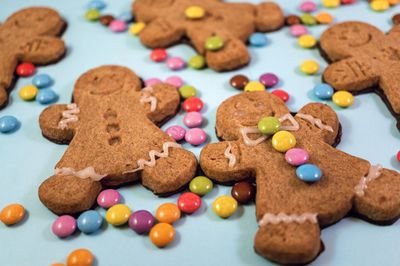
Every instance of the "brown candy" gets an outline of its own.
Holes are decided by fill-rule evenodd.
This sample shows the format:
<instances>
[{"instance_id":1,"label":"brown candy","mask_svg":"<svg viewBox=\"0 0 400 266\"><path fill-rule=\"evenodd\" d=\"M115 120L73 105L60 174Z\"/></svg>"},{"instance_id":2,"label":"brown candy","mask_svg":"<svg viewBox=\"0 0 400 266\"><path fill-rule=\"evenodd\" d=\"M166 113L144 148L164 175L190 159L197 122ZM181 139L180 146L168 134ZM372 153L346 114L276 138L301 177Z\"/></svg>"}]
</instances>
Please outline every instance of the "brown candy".
<instances>
[{"instance_id":1,"label":"brown candy","mask_svg":"<svg viewBox=\"0 0 400 266\"><path fill-rule=\"evenodd\" d=\"M110 15L104 15L100 17L99 20L99 21L102 25L107 26L115 19L114 16Z\"/></svg>"},{"instance_id":2,"label":"brown candy","mask_svg":"<svg viewBox=\"0 0 400 266\"><path fill-rule=\"evenodd\" d=\"M295 15L288 15L285 20L286 25L290 26L298 24L301 24L301 20L299 16Z\"/></svg>"},{"instance_id":3,"label":"brown candy","mask_svg":"<svg viewBox=\"0 0 400 266\"><path fill-rule=\"evenodd\" d=\"M246 85L248 84L249 80L245 75L238 74L240 75L238 75L233 76L230 80L230 85L235 88L239 90L243 90Z\"/></svg>"},{"instance_id":4,"label":"brown candy","mask_svg":"<svg viewBox=\"0 0 400 266\"><path fill-rule=\"evenodd\" d=\"M400 14L396 14L392 17L392 21L394 25L399 25L400 23Z\"/></svg>"},{"instance_id":5,"label":"brown candy","mask_svg":"<svg viewBox=\"0 0 400 266\"><path fill-rule=\"evenodd\" d=\"M238 202L242 204L246 204L253 200L255 195L255 189L253 185L247 182L238 182L232 187L231 194Z\"/></svg>"}]
</instances>

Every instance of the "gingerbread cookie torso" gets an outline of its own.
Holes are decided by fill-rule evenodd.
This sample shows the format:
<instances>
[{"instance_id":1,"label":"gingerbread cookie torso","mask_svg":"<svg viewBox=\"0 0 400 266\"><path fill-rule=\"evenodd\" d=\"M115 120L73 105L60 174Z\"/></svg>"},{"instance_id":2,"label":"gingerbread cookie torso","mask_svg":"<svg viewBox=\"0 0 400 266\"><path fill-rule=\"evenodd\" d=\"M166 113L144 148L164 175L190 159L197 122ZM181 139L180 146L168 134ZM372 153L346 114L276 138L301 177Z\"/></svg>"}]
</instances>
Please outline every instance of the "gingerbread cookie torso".
<instances>
[{"instance_id":1,"label":"gingerbread cookie torso","mask_svg":"<svg viewBox=\"0 0 400 266\"><path fill-rule=\"evenodd\" d=\"M56 104L45 109L40 116L40 126L45 137L57 143L69 143L68 149L56 166L54 175L43 182L39 189L39 198L49 209L58 214L67 213L78 213L91 207L103 186L118 186L140 179L143 185L157 194L165 195L177 192L193 178L197 165L197 161L193 153L185 150L157 126L176 113L180 103L179 93L172 85L161 84L141 89L140 79L128 68L117 66L103 66L88 71L79 78L75 85L72 104Z\"/></svg>"},{"instance_id":2,"label":"gingerbread cookie torso","mask_svg":"<svg viewBox=\"0 0 400 266\"><path fill-rule=\"evenodd\" d=\"M146 46L152 48L160 48L172 45L187 37L198 53L205 55L208 66L217 71L224 71L236 69L248 64L250 60L250 56L245 44L250 35L255 31L264 32L276 30L284 25L284 16L282 11L278 5L273 3L267 2L256 5L240 3L225 3L215 0L137 0L133 2L133 11L137 21L143 22L147 25L140 33L140 40ZM224 42L223 47L216 51L212 51L206 50L205 45L207 39L213 36L218 36L222 38ZM188 18L185 14L189 7L199 8L205 13L197 18Z\"/></svg>"},{"instance_id":3,"label":"gingerbread cookie torso","mask_svg":"<svg viewBox=\"0 0 400 266\"><path fill-rule=\"evenodd\" d=\"M13 84L14 74L17 64L23 61L39 65L44 65L55 62L62 58L66 50L64 42L58 37L64 31L66 24L57 11L49 8L41 7L31 7L19 11L10 16L4 23L0 25L0 109L6 106L8 101L8 94Z\"/></svg>"},{"instance_id":4,"label":"gingerbread cookie torso","mask_svg":"<svg viewBox=\"0 0 400 266\"><path fill-rule=\"evenodd\" d=\"M383 99L396 119L398 128L400 131L400 25L394 26L390 32L386 35L375 27L369 24L361 22L343 22L335 25L326 30L322 35L320 39L320 47L322 55L331 63L325 70L323 74L323 80L334 87L337 90L346 90L356 94L364 92L374 91Z\"/></svg>"},{"instance_id":5,"label":"gingerbread cookie torso","mask_svg":"<svg viewBox=\"0 0 400 266\"><path fill-rule=\"evenodd\" d=\"M256 216L260 227L256 235L254 244L256 252L273 261L285 264L295 264L308 263L317 257L321 250L320 228L334 224L352 211L372 222L391 222L400 216L400 173L377 166L373 166L367 161L347 154L333 147L340 133L340 125L336 114L329 106L318 103L307 104L293 117L283 102L277 97L266 92L245 92L230 98L222 103L217 112L216 131L222 142L207 145L200 154L200 164L205 174L219 182L226 183L235 182L254 177L257 185L256 204ZM309 162L318 166L324 173L319 181L312 183L301 181L296 175L296 168L285 161L285 154L274 149L268 136L260 134L257 130L257 122L264 116L274 116L282 121L282 128L292 133L296 139L296 148L302 148L309 153Z\"/></svg>"}]
</instances>

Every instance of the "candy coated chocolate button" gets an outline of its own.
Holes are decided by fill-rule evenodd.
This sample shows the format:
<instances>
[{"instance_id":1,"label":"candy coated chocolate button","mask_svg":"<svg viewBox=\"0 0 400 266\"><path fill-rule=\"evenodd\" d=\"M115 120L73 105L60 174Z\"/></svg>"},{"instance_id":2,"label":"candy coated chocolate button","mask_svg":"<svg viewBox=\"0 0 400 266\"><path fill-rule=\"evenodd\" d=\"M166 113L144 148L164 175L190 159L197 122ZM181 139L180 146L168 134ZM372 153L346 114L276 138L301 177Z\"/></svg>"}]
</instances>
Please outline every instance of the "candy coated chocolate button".
<instances>
[{"instance_id":1,"label":"candy coated chocolate button","mask_svg":"<svg viewBox=\"0 0 400 266\"><path fill-rule=\"evenodd\" d=\"M75 232L76 228L76 222L75 218L69 215L62 215L55 220L52 225L52 232L57 236L61 238L63 238L67 237L71 235Z\"/></svg>"},{"instance_id":2,"label":"candy coated chocolate button","mask_svg":"<svg viewBox=\"0 0 400 266\"><path fill-rule=\"evenodd\" d=\"M224 46L224 41L221 37L217 36L212 36L207 39L205 44L205 48L210 51L216 51L220 49Z\"/></svg>"},{"instance_id":3,"label":"candy coated chocolate button","mask_svg":"<svg viewBox=\"0 0 400 266\"><path fill-rule=\"evenodd\" d=\"M260 132L264 134L271 135L279 131L280 129L281 124L278 118L272 117L264 117L260 119L258 123L258 128Z\"/></svg>"},{"instance_id":4,"label":"candy coated chocolate button","mask_svg":"<svg viewBox=\"0 0 400 266\"><path fill-rule=\"evenodd\" d=\"M190 183L189 186L190 191L200 196L203 196L209 193L213 188L213 182L208 178L204 176L198 176L194 178L193 178Z\"/></svg>"},{"instance_id":5,"label":"candy coated chocolate button","mask_svg":"<svg viewBox=\"0 0 400 266\"><path fill-rule=\"evenodd\" d=\"M244 91L248 92L263 91L265 90L265 87L261 82L257 81L252 81L250 82L245 86Z\"/></svg>"},{"instance_id":6,"label":"candy coated chocolate button","mask_svg":"<svg viewBox=\"0 0 400 266\"><path fill-rule=\"evenodd\" d=\"M315 46L317 42L316 38L311 35L307 34L303 35L298 38L298 43L301 47L306 48L311 48L315 47Z\"/></svg>"},{"instance_id":7,"label":"candy coated chocolate button","mask_svg":"<svg viewBox=\"0 0 400 266\"><path fill-rule=\"evenodd\" d=\"M279 79L275 74L271 73L265 73L260 76L259 80L265 87L269 88L273 87L278 84L279 80Z\"/></svg>"},{"instance_id":8,"label":"candy coated chocolate button","mask_svg":"<svg viewBox=\"0 0 400 266\"><path fill-rule=\"evenodd\" d=\"M190 128L198 127L201 126L202 122L203 122L203 118L201 114L202 113L196 112L189 112L184 116L183 121L186 126Z\"/></svg>"},{"instance_id":9,"label":"candy coated chocolate button","mask_svg":"<svg viewBox=\"0 0 400 266\"><path fill-rule=\"evenodd\" d=\"M267 45L267 39L265 35L265 34L257 32L250 35L249 40L250 45L257 47L262 47Z\"/></svg>"},{"instance_id":10,"label":"candy coated chocolate button","mask_svg":"<svg viewBox=\"0 0 400 266\"><path fill-rule=\"evenodd\" d=\"M151 230L149 235L151 240L153 244L160 248L167 246L169 244L174 240L175 232L174 228L169 224L167 223L157 223Z\"/></svg>"},{"instance_id":11,"label":"candy coated chocolate button","mask_svg":"<svg viewBox=\"0 0 400 266\"><path fill-rule=\"evenodd\" d=\"M244 204L245 204L253 200L255 195L255 190L253 185L247 182L237 182L232 188L231 193L232 197L236 199L239 203Z\"/></svg>"},{"instance_id":12,"label":"candy coated chocolate button","mask_svg":"<svg viewBox=\"0 0 400 266\"><path fill-rule=\"evenodd\" d=\"M316 11L317 7L316 3L315 3L312 1L304 1L306 2L302 2L299 7L302 12L306 12L308 13Z\"/></svg>"},{"instance_id":13,"label":"candy coated chocolate button","mask_svg":"<svg viewBox=\"0 0 400 266\"><path fill-rule=\"evenodd\" d=\"M375 11L380 12L387 10L390 6L389 2L386 0L375 0L370 3L370 5L371 9Z\"/></svg>"},{"instance_id":14,"label":"candy coated chocolate button","mask_svg":"<svg viewBox=\"0 0 400 266\"><path fill-rule=\"evenodd\" d=\"M396 14L392 17L392 21L394 25L399 25L400 23L400 14Z\"/></svg>"},{"instance_id":15,"label":"candy coated chocolate button","mask_svg":"<svg viewBox=\"0 0 400 266\"><path fill-rule=\"evenodd\" d=\"M304 73L310 75L316 74L319 70L319 65L316 61L312 60L305 60L300 66L300 71Z\"/></svg>"},{"instance_id":16,"label":"candy coated chocolate button","mask_svg":"<svg viewBox=\"0 0 400 266\"><path fill-rule=\"evenodd\" d=\"M223 218L227 218L234 214L236 212L237 208L237 202L232 196L224 195L223 196L219 196L213 203L212 208L215 213L220 217Z\"/></svg>"},{"instance_id":17,"label":"candy coated chocolate button","mask_svg":"<svg viewBox=\"0 0 400 266\"><path fill-rule=\"evenodd\" d=\"M292 25L289 29L290 34L295 37L298 37L304 35L308 33L308 29L304 25L298 24L294 24L296 25Z\"/></svg>"},{"instance_id":18,"label":"candy coated chocolate button","mask_svg":"<svg viewBox=\"0 0 400 266\"><path fill-rule=\"evenodd\" d=\"M313 91L316 97L317 97L324 100L329 99L331 99L334 92L334 90L330 85L325 83L320 83L322 84L318 84L314 87Z\"/></svg>"},{"instance_id":19,"label":"candy coated chocolate button","mask_svg":"<svg viewBox=\"0 0 400 266\"><path fill-rule=\"evenodd\" d=\"M188 19L199 19L204 17L205 16L205 12L204 8L203 8L199 6L190 6L185 10L185 14Z\"/></svg>"},{"instance_id":20,"label":"candy coated chocolate button","mask_svg":"<svg viewBox=\"0 0 400 266\"><path fill-rule=\"evenodd\" d=\"M172 203L165 203L161 205L160 205L156 211L156 217L159 222L164 223L172 224L178 220L181 216L181 212L177 205Z\"/></svg>"},{"instance_id":21,"label":"candy coated chocolate button","mask_svg":"<svg viewBox=\"0 0 400 266\"><path fill-rule=\"evenodd\" d=\"M296 174L299 179L304 181L307 182L315 182L319 180L322 176L322 172L320 169L320 168L313 164L303 164L296 169Z\"/></svg>"},{"instance_id":22,"label":"candy coated chocolate button","mask_svg":"<svg viewBox=\"0 0 400 266\"><path fill-rule=\"evenodd\" d=\"M104 15L100 17L99 20L100 23L105 26L109 26L110 23L115 19L114 16L110 15Z\"/></svg>"},{"instance_id":23,"label":"candy coated chocolate button","mask_svg":"<svg viewBox=\"0 0 400 266\"><path fill-rule=\"evenodd\" d=\"M326 12L320 12L320 13L316 15L316 19L318 23L323 24L329 24L333 22L333 18L332 15Z\"/></svg>"},{"instance_id":24,"label":"candy coated chocolate button","mask_svg":"<svg viewBox=\"0 0 400 266\"><path fill-rule=\"evenodd\" d=\"M351 106L354 102L354 97L350 92L344 91L338 91L334 93L332 97L333 102L337 105L344 108L347 107Z\"/></svg>"},{"instance_id":25,"label":"candy coated chocolate button","mask_svg":"<svg viewBox=\"0 0 400 266\"><path fill-rule=\"evenodd\" d=\"M126 22L122 20L113 20L109 25L109 29L113 32L118 33L126 31L128 26Z\"/></svg>"},{"instance_id":26,"label":"candy coated chocolate button","mask_svg":"<svg viewBox=\"0 0 400 266\"><path fill-rule=\"evenodd\" d=\"M95 9L90 9L86 11L85 16L86 20L91 21L96 21L100 18L101 14L100 14L99 10Z\"/></svg>"},{"instance_id":27,"label":"candy coated chocolate button","mask_svg":"<svg viewBox=\"0 0 400 266\"><path fill-rule=\"evenodd\" d=\"M2 209L0 213L0 221L9 226L12 225L19 223L24 217L25 215L25 208L20 204L10 204Z\"/></svg>"},{"instance_id":28,"label":"candy coated chocolate button","mask_svg":"<svg viewBox=\"0 0 400 266\"><path fill-rule=\"evenodd\" d=\"M176 141L180 141L180 140L184 139L186 131L184 128L178 125L173 125L175 126L170 126L170 127L166 129L166 133Z\"/></svg>"},{"instance_id":29,"label":"candy coated chocolate button","mask_svg":"<svg viewBox=\"0 0 400 266\"><path fill-rule=\"evenodd\" d=\"M290 97L288 93L286 91L277 89L277 90L272 91L271 94L272 94L278 97L283 101L286 102L288 101Z\"/></svg>"},{"instance_id":30,"label":"candy coated chocolate button","mask_svg":"<svg viewBox=\"0 0 400 266\"><path fill-rule=\"evenodd\" d=\"M98 205L103 208L107 209L121 202L121 195L117 190L113 189L107 189L105 190L104 190L98 195L97 200Z\"/></svg>"},{"instance_id":31,"label":"candy coated chocolate button","mask_svg":"<svg viewBox=\"0 0 400 266\"><path fill-rule=\"evenodd\" d=\"M307 14L303 14L300 16L301 22L305 25L310 25L308 26L315 25L317 23L315 17L313 15L309 14L305 13Z\"/></svg>"},{"instance_id":32,"label":"candy coated chocolate button","mask_svg":"<svg viewBox=\"0 0 400 266\"><path fill-rule=\"evenodd\" d=\"M181 211L188 214L194 213L196 211L201 207L202 202L200 197L194 193L190 192L186 192L179 196L178 201L178 206Z\"/></svg>"},{"instance_id":33,"label":"candy coated chocolate button","mask_svg":"<svg viewBox=\"0 0 400 266\"><path fill-rule=\"evenodd\" d=\"M33 77L32 82L33 85L39 88L44 88L50 86L52 84L52 80L50 76L47 74L38 74Z\"/></svg>"},{"instance_id":34,"label":"candy coated chocolate button","mask_svg":"<svg viewBox=\"0 0 400 266\"><path fill-rule=\"evenodd\" d=\"M149 211L144 210L140 210L133 213L132 214L129 219L129 227L134 231L139 234L142 234L147 233L150 231L154 224L155 220L153 216Z\"/></svg>"},{"instance_id":35,"label":"candy coated chocolate button","mask_svg":"<svg viewBox=\"0 0 400 266\"><path fill-rule=\"evenodd\" d=\"M36 86L32 85L26 85L20 89L19 94L20 98L24 100L25 101L29 101L34 100L38 92L38 88Z\"/></svg>"},{"instance_id":36,"label":"candy coated chocolate button","mask_svg":"<svg viewBox=\"0 0 400 266\"><path fill-rule=\"evenodd\" d=\"M177 89L181 87L182 86L184 82L183 81L180 77L176 76L172 76L168 77L165 81L165 83L169 84L173 86Z\"/></svg>"},{"instance_id":37,"label":"candy coated chocolate button","mask_svg":"<svg viewBox=\"0 0 400 266\"><path fill-rule=\"evenodd\" d=\"M182 105L183 109L187 112L199 112L203 108L204 104L202 100L196 97L190 97L184 101Z\"/></svg>"},{"instance_id":38,"label":"candy coated chocolate button","mask_svg":"<svg viewBox=\"0 0 400 266\"><path fill-rule=\"evenodd\" d=\"M150 86L150 87L154 85L162 83L162 81L160 79L156 78L150 78L144 81L146 87Z\"/></svg>"},{"instance_id":39,"label":"candy coated chocolate button","mask_svg":"<svg viewBox=\"0 0 400 266\"><path fill-rule=\"evenodd\" d=\"M158 49L153 49L150 55L151 60L155 62L160 62L164 61L167 57L168 55L166 50L162 48L156 48Z\"/></svg>"},{"instance_id":40,"label":"candy coated chocolate button","mask_svg":"<svg viewBox=\"0 0 400 266\"><path fill-rule=\"evenodd\" d=\"M49 89L43 89L39 90L36 96L36 101L40 102L39 103L44 105L56 102L58 99L58 95L53 90L48 88Z\"/></svg>"},{"instance_id":41,"label":"candy coated chocolate button","mask_svg":"<svg viewBox=\"0 0 400 266\"><path fill-rule=\"evenodd\" d=\"M126 205L122 204L118 204L113 206L107 210L105 218L108 223L114 226L119 226L125 224L128 220L131 213L131 212L130 208Z\"/></svg>"},{"instance_id":42,"label":"candy coated chocolate button","mask_svg":"<svg viewBox=\"0 0 400 266\"><path fill-rule=\"evenodd\" d=\"M191 57L188 63L191 68L199 70L205 67L206 63L205 57L201 55L196 55L192 57Z\"/></svg>"},{"instance_id":43,"label":"candy coated chocolate button","mask_svg":"<svg viewBox=\"0 0 400 266\"><path fill-rule=\"evenodd\" d=\"M239 90L243 90L248 83L249 83L249 79L244 75L239 74L234 76L230 79L230 85L234 88Z\"/></svg>"},{"instance_id":44,"label":"candy coated chocolate button","mask_svg":"<svg viewBox=\"0 0 400 266\"><path fill-rule=\"evenodd\" d=\"M285 154L285 160L290 164L294 166L298 166L307 163L309 159L309 155L307 151L303 149L299 148L291 148L293 149L289 149Z\"/></svg>"},{"instance_id":45,"label":"candy coated chocolate button","mask_svg":"<svg viewBox=\"0 0 400 266\"><path fill-rule=\"evenodd\" d=\"M400 151L398 151L397 155L397 159L400 163Z\"/></svg>"},{"instance_id":46,"label":"candy coated chocolate button","mask_svg":"<svg viewBox=\"0 0 400 266\"><path fill-rule=\"evenodd\" d=\"M85 249L77 249L70 253L67 259L67 266L92 266L94 260L94 256L93 255L89 250Z\"/></svg>"},{"instance_id":47,"label":"candy coated chocolate button","mask_svg":"<svg viewBox=\"0 0 400 266\"><path fill-rule=\"evenodd\" d=\"M287 131L280 131L276 133L275 133L273 137L272 138L272 145L274 149L280 152L285 152L290 149L294 147L296 144L296 140L295 136L291 133Z\"/></svg>"},{"instance_id":48,"label":"candy coated chocolate button","mask_svg":"<svg viewBox=\"0 0 400 266\"><path fill-rule=\"evenodd\" d=\"M145 27L146 26L145 23L141 22L136 22L131 25L129 29L129 33L133 35L138 35Z\"/></svg>"},{"instance_id":49,"label":"candy coated chocolate button","mask_svg":"<svg viewBox=\"0 0 400 266\"><path fill-rule=\"evenodd\" d=\"M4 117L0 117L0 133L9 133L13 132L17 130L20 124L20 122L13 116L2 116Z\"/></svg>"},{"instance_id":50,"label":"candy coated chocolate button","mask_svg":"<svg viewBox=\"0 0 400 266\"><path fill-rule=\"evenodd\" d=\"M22 77L26 77L30 76L34 74L36 69L34 65L30 63L22 63L17 66L16 71L17 75Z\"/></svg>"},{"instance_id":51,"label":"candy coated chocolate button","mask_svg":"<svg viewBox=\"0 0 400 266\"><path fill-rule=\"evenodd\" d=\"M192 128L187 131L185 135L185 140L190 144L196 146L203 144L207 139L207 135L206 135L205 131L199 128Z\"/></svg>"},{"instance_id":52,"label":"candy coated chocolate button","mask_svg":"<svg viewBox=\"0 0 400 266\"><path fill-rule=\"evenodd\" d=\"M195 97L197 92L195 87L189 85L185 85L179 88L179 90L180 95L183 99L187 99L191 97Z\"/></svg>"},{"instance_id":53,"label":"candy coated chocolate button","mask_svg":"<svg viewBox=\"0 0 400 266\"><path fill-rule=\"evenodd\" d=\"M167 59L166 63L168 68L175 71L183 69L186 65L185 61L182 58L178 57L172 57L168 59Z\"/></svg>"},{"instance_id":54,"label":"candy coated chocolate button","mask_svg":"<svg viewBox=\"0 0 400 266\"><path fill-rule=\"evenodd\" d=\"M330 8L334 8L339 6L340 4L340 0L322 0L322 5L325 7Z\"/></svg>"},{"instance_id":55,"label":"candy coated chocolate button","mask_svg":"<svg viewBox=\"0 0 400 266\"><path fill-rule=\"evenodd\" d=\"M99 230L103 222L103 218L97 211L91 210L89 210L84 212L78 217L77 222L78 229L82 232L86 234L90 234L95 232Z\"/></svg>"},{"instance_id":56,"label":"candy coated chocolate button","mask_svg":"<svg viewBox=\"0 0 400 266\"><path fill-rule=\"evenodd\" d=\"M101 10L105 8L106 6L106 5L103 1L99 0L93 0L89 2L87 6L88 9L94 9Z\"/></svg>"},{"instance_id":57,"label":"candy coated chocolate button","mask_svg":"<svg viewBox=\"0 0 400 266\"><path fill-rule=\"evenodd\" d=\"M295 15L288 15L285 20L286 25L292 26L291 25L301 24L301 20L299 16Z\"/></svg>"}]
</instances>

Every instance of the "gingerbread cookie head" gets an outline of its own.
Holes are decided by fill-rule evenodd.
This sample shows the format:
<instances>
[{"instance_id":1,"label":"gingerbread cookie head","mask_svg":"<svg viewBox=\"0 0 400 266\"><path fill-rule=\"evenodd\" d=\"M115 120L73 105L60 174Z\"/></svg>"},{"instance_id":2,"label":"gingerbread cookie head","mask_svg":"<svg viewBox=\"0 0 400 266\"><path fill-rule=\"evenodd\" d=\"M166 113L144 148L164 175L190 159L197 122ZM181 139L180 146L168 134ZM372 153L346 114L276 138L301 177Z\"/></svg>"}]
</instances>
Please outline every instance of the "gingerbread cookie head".
<instances>
[{"instance_id":1,"label":"gingerbread cookie head","mask_svg":"<svg viewBox=\"0 0 400 266\"><path fill-rule=\"evenodd\" d=\"M400 175L396 172L377 166L371 166L369 162L349 155L334 148L340 135L340 125L336 114L329 106L318 103L307 104L293 116L279 98L264 91L244 93L231 97L221 104L217 112L216 131L225 133L220 135L222 142L207 145L201 152L200 163L203 170L208 176L219 182L226 183L236 182L249 178L255 179L257 185L256 204L256 215L260 227L256 235L254 244L257 253L276 262L286 264L311 262L321 252L320 227L324 227L339 221L352 210L370 220L377 222L388 222L400 216L400 195L396 192L400 187ZM272 135L263 134L257 126L258 121L265 116L272 116L280 121L280 131ZM300 149L308 155L302 158L302 162L294 161L291 152L285 153L293 148ZM238 132L233 136L225 132ZM258 106L266 106L259 112ZM242 122L228 123L233 120ZM236 110L239 105L242 112Z\"/></svg>"},{"instance_id":2,"label":"gingerbread cookie head","mask_svg":"<svg viewBox=\"0 0 400 266\"><path fill-rule=\"evenodd\" d=\"M24 61L39 65L44 65L55 62L61 58L65 53L65 45L63 41L56 37L62 33L65 28L66 24L58 13L53 9L41 7L34 7L21 10L10 16L4 23L0 25L0 108L4 107L7 103L8 99L8 92L12 86L14 76L14 72L18 62Z\"/></svg>"},{"instance_id":3,"label":"gingerbread cookie head","mask_svg":"<svg viewBox=\"0 0 400 266\"><path fill-rule=\"evenodd\" d=\"M264 32L276 30L283 26L284 22L284 16L282 11L278 5L269 2L255 5L240 3L225 3L215 0L179 0L157 1L139 0L133 2L133 12L137 20L146 24L146 26L140 33L140 39L143 44L151 48L159 48L166 47L178 42L187 37L199 54L205 55L207 63L210 67L217 71L223 71L235 69L243 66L249 63L250 59L245 43L251 34L256 31ZM224 44L217 49L206 49L206 41L212 36L221 38ZM192 8L196 12L190 12Z\"/></svg>"},{"instance_id":4,"label":"gingerbread cookie head","mask_svg":"<svg viewBox=\"0 0 400 266\"><path fill-rule=\"evenodd\" d=\"M58 143L69 143L68 149L56 166L54 175L43 182L39 189L39 196L41 200L49 209L58 214L65 213L78 213L91 207L102 188L108 186L118 186L140 180L143 185L159 195L166 195L176 192L186 185L195 174L197 163L195 156L184 149L156 126L175 114L180 103L178 91L173 87L166 84L160 84L142 89L140 79L130 70L124 67L116 66L103 66L91 70L82 75L76 83L73 95L74 103L66 105L53 105L44 110L39 120L43 135L47 138Z\"/></svg>"},{"instance_id":5,"label":"gingerbread cookie head","mask_svg":"<svg viewBox=\"0 0 400 266\"><path fill-rule=\"evenodd\" d=\"M400 69L400 27L396 26L386 35L374 26L361 22L344 22L333 26L325 31L322 35L320 41L321 54L325 57L327 61L333 63L326 68L323 74L323 80L331 85L335 90L346 90L355 93L360 93L372 91L376 92L383 99L398 122L398 127L400 130L400 90L398 89Z\"/></svg>"}]
</instances>

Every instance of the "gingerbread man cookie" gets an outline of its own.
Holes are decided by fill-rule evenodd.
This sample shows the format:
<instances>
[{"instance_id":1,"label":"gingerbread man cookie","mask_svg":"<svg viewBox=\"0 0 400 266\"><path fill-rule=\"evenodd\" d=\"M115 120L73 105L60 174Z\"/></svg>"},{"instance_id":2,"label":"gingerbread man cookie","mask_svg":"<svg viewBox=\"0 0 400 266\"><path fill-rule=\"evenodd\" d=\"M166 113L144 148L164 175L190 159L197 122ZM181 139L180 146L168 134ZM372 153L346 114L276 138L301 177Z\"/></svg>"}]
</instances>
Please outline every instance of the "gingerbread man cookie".
<instances>
[{"instance_id":1,"label":"gingerbread man cookie","mask_svg":"<svg viewBox=\"0 0 400 266\"><path fill-rule=\"evenodd\" d=\"M56 36L61 35L65 28L66 24L57 11L49 8L39 7L31 7L19 11L10 16L4 23L0 25L0 109L6 106L8 99L8 94L13 84L14 74L18 62L24 61L39 65L46 65L57 61L62 58L66 50L64 42Z\"/></svg>"},{"instance_id":2,"label":"gingerbread man cookie","mask_svg":"<svg viewBox=\"0 0 400 266\"><path fill-rule=\"evenodd\" d=\"M143 22L147 25L140 33L140 40L146 46L152 48L160 48L167 47L188 38L199 54L205 55L208 66L217 71L223 71L235 69L242 67L248 64L250 60L250 56L245 44L252 33L256 31L265 32L276 30L284 25L284 16L282 10L277 4L266 2L256 5L240 3L225 3L215 0L136 0L133 4L133 11L137 21ZM205 44L208 38L214 36L219 36L223 41L223 48L212 51L206 49Z\"/></svg>"},{"instance_id":3,"label":"gingerbread man cookie","mask_svg":"<svg viewBox=\"0 0 400 266\"><path fill-rule=\"evenodd\" d=\"M373 166L367 161L347 154L333 147L340 135L340 125L336 114L329 106L318 103L307 104L294 117L283 102L276 96L264 92L245 92L225 100L217 110L216 131L222 142L209 144L201 151L200 164L206 174L218 182L227 183L235 182L254 177L257 185L256 204L256 216L260 227L256 234L254 244L256 252L268 259L284 264L312 262L321 251L320 228L328 226L340 220L351 211L372 222L391 222L400 216L400 173L377 166ZM317 182L306 182L297 177L296 168L285 160L285 153L277 151L268 135L261 134L257 127L258 120L266 116L277 117L281 122L281 128L295 136L296 146L308 152L310 163L317 165L322 172L322 177Z\"/></svg>"},{"instance_id":4,"label":"gingerbread man cookie","mask_svg":"<svg viewBox=\"0 0 400 266\"><path fill-rule=\"evenodd\" d=\"M89 209L94 203L102 188L108 186L118 186L139 180L156 194L165 195L176 192L186 185L195 174L197 163L196 157L190 152L185 150L170 137L156 126L177 113L180 102L179 92L171 85L161 84L141 89L141 81L130 69L119 66L103 66L91 70L82 75L75 84L72 104L57 104L50 106L43 111L39 120L43 135L56 143L69 143L68 149L56 166L54 174L41 184L39 191L40 201L56 214L76 213Z\"/></svg>"},{"instance_id":5,"label":"gingerbread man cookie","mask_svg":"<svg viewBox=\"0 0 400 266\"><path fill-rule=\"evenodd\" d=\"M323 75L323 79L337 90L346 90L356 94L364 92L375 92L383 99L397 121L397 127L400 129L400 25L394 26L390 32L386 35L375 27L369 24L361 22L343 22L335 25L326 30L322 35L320 39L320 46L322 55L330 62L334 62L325 69Z\"/></svg>"}]
</instances>

